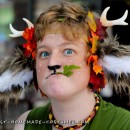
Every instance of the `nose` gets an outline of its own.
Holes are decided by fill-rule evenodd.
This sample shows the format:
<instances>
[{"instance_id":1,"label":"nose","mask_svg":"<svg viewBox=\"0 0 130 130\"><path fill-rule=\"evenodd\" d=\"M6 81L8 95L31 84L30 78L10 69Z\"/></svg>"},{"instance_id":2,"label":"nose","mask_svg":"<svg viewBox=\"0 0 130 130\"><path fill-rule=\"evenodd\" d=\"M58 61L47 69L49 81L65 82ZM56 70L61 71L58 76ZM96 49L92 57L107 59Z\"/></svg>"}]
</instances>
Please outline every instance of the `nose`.
<instances>
[{"instance_id":1,"label":"nose","mask_svg":"<svg viewBox=\"0 0 130 130\"><path fill-rule=\"evenodd\" d=\"M59 53L58 51L56 51L52 52L52 53L49 57L48 66L46 67L50 70L53 70L54 72L55 73L57 69L60 69L62 65L63 60L61 59L63 59Z\"/></svg>"},{"instance_id":2,"label":"nose","mask_svg":"<svg viewBox=\"0 0 130 130\"><path fill-rule=\"evenodd\" d=\"M49 70L53 70L55 75L56 72L56 69L60 69L62 67L59 65L55 65L51 66L48 66L48 67Z\"/></svg>"},{"instance_id":3,"label":"nose","mask_svg":"<svg viewBox=\"0 0 130 130\"><path fill-rule=\"evenodd\" d=\"M62 66L58 65L53 65L55 66L48 66L49 71L50 70L58 69Z\"/></svg>"},{"instance_id":4,"label":"nose","mask_svg":"<svg viewBox=\"0 0 130 130\"><path fill-rule=\"evenodd\" d=\"M55 52L53 52L50 56L49 62L47 67L49 70L53 70L55 75L56 71L56 70L61 68L61 62L62 56L61 58L60 53L59 55L57 51Z\"/></svg>"}]
</instances>

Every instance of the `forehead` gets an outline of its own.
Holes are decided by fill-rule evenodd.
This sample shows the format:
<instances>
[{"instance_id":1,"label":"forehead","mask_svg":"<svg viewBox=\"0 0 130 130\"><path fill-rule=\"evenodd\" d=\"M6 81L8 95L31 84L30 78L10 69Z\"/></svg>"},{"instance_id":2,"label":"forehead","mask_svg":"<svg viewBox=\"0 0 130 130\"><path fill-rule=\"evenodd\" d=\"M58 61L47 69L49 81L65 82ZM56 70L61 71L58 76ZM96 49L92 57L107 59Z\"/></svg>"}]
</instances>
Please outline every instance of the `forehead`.
<instances>
[{"instance_id":1,"label":"forehead","mask_svg":"<svg viewBox=\"0 0 130 130\"><path fill-rule=\"evenodd\" d=\"M54 47L52 46L60 46L73 45L80 46L82 44L84 47L86 44L85 40L81 39L73 40L69 40L65 39L63 35L61 34L48 34L46 35L45 35L43 39L41 40L43 41L39 41L37 44L37 48L38 47L42 45Z\"/></svg>"}]
</instances>

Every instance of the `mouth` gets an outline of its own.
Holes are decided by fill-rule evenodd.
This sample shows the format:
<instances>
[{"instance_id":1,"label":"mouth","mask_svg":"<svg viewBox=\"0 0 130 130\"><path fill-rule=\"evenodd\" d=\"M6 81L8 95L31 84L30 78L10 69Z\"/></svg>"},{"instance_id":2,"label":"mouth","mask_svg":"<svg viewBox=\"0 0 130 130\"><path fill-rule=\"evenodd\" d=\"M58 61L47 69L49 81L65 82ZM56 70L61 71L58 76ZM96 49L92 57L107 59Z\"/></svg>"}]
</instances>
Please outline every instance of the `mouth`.
<instances>
[{"instance_id":1,"label":"mouth","mask_svg":"<svg viewBox=\"0 0 130 130\"><path fill-rule=\"evenodd\" d=\"M45 78L47 79L52 75L57 74L55 73L51 73L50 75Z\"/></svg>"},{"instance_id":2,"label":"mouth","mask_svg":"<svg viewBox=\"0 0 130 130\"><path fill-rule=\"evenodd\" d=\"M55 75L62 74L60 73L51 73L50 75L46 77L47 80L50 76Z\"/></svg>"}]
</instances>

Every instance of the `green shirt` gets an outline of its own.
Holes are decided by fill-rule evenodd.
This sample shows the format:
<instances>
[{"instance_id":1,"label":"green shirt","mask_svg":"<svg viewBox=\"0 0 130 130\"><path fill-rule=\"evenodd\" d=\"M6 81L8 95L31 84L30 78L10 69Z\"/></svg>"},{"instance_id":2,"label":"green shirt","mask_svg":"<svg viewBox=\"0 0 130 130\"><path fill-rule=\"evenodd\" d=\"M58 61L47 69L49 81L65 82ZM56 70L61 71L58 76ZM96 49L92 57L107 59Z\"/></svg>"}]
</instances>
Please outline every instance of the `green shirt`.
<instances>
[{"instance_id":1,"label":"green shirt","mask_svg":"<svg viewBox=\"0 0 130 130\"><path fill-rule=\"evenodd\" d=\"M112 104L103 100L102 99L100 96L100 105L99 109L96 114L93 120L82 129L85 130L130 130L130 112L122 108L115 106ZM52 125L48 123L49 108L50 104L46 105L46 106L33 109L29 114L26 120L28 122L25 125L25 126L24 130L52 130Z\"/></svg>"}]
</instances>

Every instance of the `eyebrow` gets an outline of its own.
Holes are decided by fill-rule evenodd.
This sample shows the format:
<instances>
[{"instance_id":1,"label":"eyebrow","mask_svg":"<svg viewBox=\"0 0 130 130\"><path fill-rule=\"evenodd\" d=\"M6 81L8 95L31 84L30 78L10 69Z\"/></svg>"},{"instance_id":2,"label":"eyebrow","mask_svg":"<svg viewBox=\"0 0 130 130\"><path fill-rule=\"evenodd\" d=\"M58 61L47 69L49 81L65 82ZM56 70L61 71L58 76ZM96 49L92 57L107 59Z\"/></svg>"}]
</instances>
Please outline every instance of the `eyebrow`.
<instances>
[{"instance_id":1,"label":"eyebrow","mask_svg":"<svg viewBox=\"0 0 130 130\"><path fill-rule=\"evenodd\" d=\"M37 46L37 50L43 48L47 48L47 46L46 45L42 45L38 47Z\"/></svg>"},{"instance_id":2,"label":"eyebrow","mask_svg":"<svg viewBox=\"0 0 130 130\"><path fill-rule=\"evenodd\" d=\"M78 45L73 42L64 42L64 43L59 46L62 46L73 45L77 45L76 46ZM44 45L40 45L42 46L37 47L37 50L43 48L48 48L48 46Z\"/></svg>"}]
</instances>

